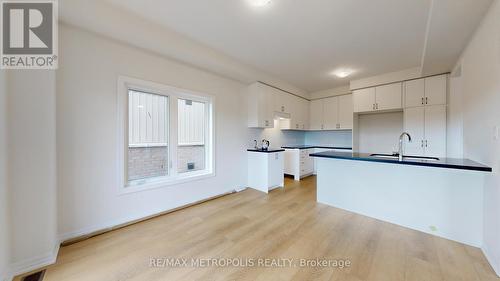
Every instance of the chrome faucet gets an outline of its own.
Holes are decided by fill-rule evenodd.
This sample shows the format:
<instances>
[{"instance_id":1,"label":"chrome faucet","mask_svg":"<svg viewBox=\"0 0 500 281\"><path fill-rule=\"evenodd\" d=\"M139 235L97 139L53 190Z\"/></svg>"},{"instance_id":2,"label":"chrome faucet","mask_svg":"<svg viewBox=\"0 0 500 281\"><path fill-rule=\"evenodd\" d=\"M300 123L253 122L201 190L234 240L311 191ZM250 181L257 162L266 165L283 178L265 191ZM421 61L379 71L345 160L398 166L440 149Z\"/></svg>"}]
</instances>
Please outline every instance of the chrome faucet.
<instances>
[{"instance_id":1,"label":"chrome faucet","mask_svg":"<svg viewBox=\"0 0 500 281\"><path fill-rule=\"evenodd\" d=\"M408 137L408 141L411 142L411 136L406 132L404 132L400 135L399 140L398 158L399 161L403 161L403 145L404 137L406 136Z\"/></svg>"}]
</instances>

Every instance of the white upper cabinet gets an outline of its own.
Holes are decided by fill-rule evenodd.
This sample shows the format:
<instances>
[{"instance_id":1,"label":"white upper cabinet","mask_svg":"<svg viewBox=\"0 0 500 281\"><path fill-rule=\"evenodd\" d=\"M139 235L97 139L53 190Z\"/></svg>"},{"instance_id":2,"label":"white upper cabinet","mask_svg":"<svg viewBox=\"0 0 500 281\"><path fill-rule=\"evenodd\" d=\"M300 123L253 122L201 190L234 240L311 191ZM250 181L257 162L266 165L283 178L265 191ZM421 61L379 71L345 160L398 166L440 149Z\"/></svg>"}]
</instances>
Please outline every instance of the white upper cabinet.
<instances>
[{"instance_id":1,"label":"white upper cabinet","mask_svg":"<svg viewBox=\"0 0 500 281\"><path fill-rule=\"evenodd\" d=\"M362 89L353 91L352 100L353 98L353 108L354 112L365 112L374 111L375 109L375 88L365 88L367 89Z\"/></svg>"},{"instance_id":2,"label":"white upper cabinet","mask_svg":"<svg viewBox=\"0 0 500 281\"><path fill-rule=\"evenodd\" d=\"M321 130L323 127L323 101L321 100L314 100L310 102L310 114L309 125L310 123L309 129L314 130Z\"/></svg>"},{"instance_id":3,"label":"white upper cabinet","mask_svg":"<svg viewBox=\"0 0 500 281\"><path fill-rule=\"evenodd\" d=\"M323 102L323 128L321 129L328 130L333 130L338 129L338 97L329 97L331 98L326 98L322 100Z\"/></svg>"},{"instance_id":4,"label":"white upper cabinet","mask_svg":"<svg viewBox=\"0 0 500 281\"><path fill-rule=\"evenodd\" d=\"M357 90L353 91L353 102L354 112L368 112L399 109L402 108L402 83L395 83L381 86Z\"/></svg>"},{"instance_id":5,"label":"white upper cabinet","mask_svg":"<svg viewBox=\"0 0 500 281\"><path fill-rule=\"evenodd\" d=\"M297 96L289 95L289 104L288 112L282 112L290 115L290 119L280 120L280 128L287 130L307 130L309 127L309 101L303 98Z\"/></svg>"},{"instance_id":6,"label":"white upper cabinet","mask_svg":"<svg viewBox=\"0 0 500 281\"><path fill-rule=\"evenodd\" d=\"M353 95L343 95L338 97L338 109L339 107L338 113L338 117L339 129L352 129L353 127Z\"/></svg>"},{"instance_id":7,"label":"white upper cabinet","mask_svg":"<svg viewBox=\"0 0 500 281\"><path fill-rule=\"evenodd\" d=\"M405 107L412 107L421 106L425 105L425 79L419 79L415 80L412 80L405 82Z\"/></svg>"},{"instance_id":8,"label":"white upper cabinet","mask_svg":"<svg viewBox=\"0 0 500 281\"><path fill-rule=\"evenodd\" d=\"M275 112L284 113L291 113L293 104L293 98L296 98L290 94L287 93L277 89L270 87L269 87L272 92L273 92L274 98L274 110Z\"/></svg>"},{"instance_id":9,"label":"white upper cabinet","mask_svg":"<svg viewBox=\"0 0 500 281\"><path fill-rule=\"evenodd\" d=\"M308 100L302 99L300 100L302 111L302 121L301 125L303 130L308 130L310 126L309 118L310 106L309 107L310 102Z\"/></svg>"},{"instance_id":10,"label":"white upper cabinet","mask_svg":"<svg viewBox=\"0 0 500 281\"><path fill-rule=\"evenodd\" d=\"M375 110L385 110L402 109L402 83L396 83L375 87L376 93Z\"/></svg>"},{"instance_id":11,"label":"white upper cabinet","mask_svg":"<svg viewBox=\"0 0 500 281\"><path fill-rule=\"evenodd\" d=\"M425 78L425 105L442 105L446 104L447 84L447 75L441 75Z\"/></svg>"},{"instance_id":12,"label":"white upper cabinet","mask_svg":"<svg viewBox=\"0 0 500 281\"><path fill-rule=\"evenodd\" d=\"M274 114L273 110L274 100L273 92L270 87L258 82L257 82L247 87L248 121L248 127L259 128L272 128L274 125Z\"/></svg>"},{"instance_id":13,"label":"white upper cabinet","mask_svg":"<svg viewBox=\"0 0 500 281\"><path fill-rule=\"evenodd\" d=\"M347 95L338 96L311 101L310 106L310 130L341 130L352 129L353 121L353 112L352 95Z\"/></svg>"},{"instance_id":14,"label":"white upper cabinet","mask_svg":"<svg viewBox=\"0 0 500 281\"><path fill-rule=\"evenodd\" d=\"M290 120L290 125L289 129L293 129L298 130L302 129L301 126L303 118L303 112L302 105L300 101L300 98L296 97L293 97L291 101L292 101L290 111L289 111L291 119Z\"/></svg>"},{"instance_id":15,"label":"white upper cabinet","mask_svg":"<svg viewBox=\"0 0 500 281\"><path fill-rule=\"evenodd\" d=\"M447 75L440 75L431 77L414 80L409 81L405 82L405 107L412 107L430 105L446 105L447 83Z\"/></svg>"}]
</instances>

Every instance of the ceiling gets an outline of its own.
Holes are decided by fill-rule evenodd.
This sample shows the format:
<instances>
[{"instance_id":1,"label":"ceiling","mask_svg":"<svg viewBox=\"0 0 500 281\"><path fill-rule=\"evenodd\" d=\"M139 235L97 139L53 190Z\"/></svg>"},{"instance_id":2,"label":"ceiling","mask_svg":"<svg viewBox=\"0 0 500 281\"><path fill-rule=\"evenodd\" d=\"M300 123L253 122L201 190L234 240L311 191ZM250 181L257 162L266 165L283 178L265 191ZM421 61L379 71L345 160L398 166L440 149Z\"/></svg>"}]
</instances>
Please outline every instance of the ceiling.
<instances>
[{"instance_id":1,"label":"ceiling","mask_svg":"<svg viewBox=\"0 0 500 281\"><path fill-rule=\"evenodd\" d=\"M212 0L208 1L190 0L109 0L114 4L140 16L181 34L244 63L271 74L310 92L346 85L351 80L414 67L421 67L426 72L443 72L451 69L492 0L433 0L401 0L273 0L269 5L259 8L250 6L246 0ZM341 79L330 74L338 68L348 68L355 71L350 77Z\"/></svg>"}]
</instances>

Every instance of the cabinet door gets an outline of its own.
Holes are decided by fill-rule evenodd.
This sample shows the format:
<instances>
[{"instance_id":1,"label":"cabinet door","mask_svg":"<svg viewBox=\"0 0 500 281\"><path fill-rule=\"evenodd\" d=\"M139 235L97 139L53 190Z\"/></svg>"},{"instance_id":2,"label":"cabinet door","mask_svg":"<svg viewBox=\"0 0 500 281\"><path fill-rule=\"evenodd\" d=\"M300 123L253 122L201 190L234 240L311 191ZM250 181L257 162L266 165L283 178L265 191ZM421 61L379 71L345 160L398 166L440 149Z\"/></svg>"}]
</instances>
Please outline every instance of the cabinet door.
<instances>
[{"instance_id":1,"label":"cabinet door","mask_svg":"<svg viewBox=\"0 0 500 281\"><path fill-rule=\"evenodd\" d=\"M376 87L376 110L386 110L397 109L402 108L402 83L396 83L392 84Z\"/></svg>"},{"instance_id":2,"label":"cabinet door","mask_svg":"<svg viewBox=\"0 0 500 281\"><path fill-rule=\"evenodd\" d=\"M300 161L300 175L310 174L313 173L314 169L314 159L308 155L312 153L313 153L314 149L303 149L305 150L301 150Z\"/></svg>"},{"instance_id":3,"label":"cabinet door","mask_svg":"<svg viewBox=\"0 0 500 281\"><path fill-rule=\"evenodd\" d=\"M303 115L301 126L303 130L308 130L309 128L310 103L308 100L302 99L301 102L301 106L303 113L302 117Z\"/></svg>"},{"instance_id":4,"label":"cabinet door","mask_svg":"<svg viewBox=\"0 0 500 281\"><path fill-rule=\"evenodd\" d=\"M404 153L405 155L422 156L424 155L424 148L423 148L425 140L425 111L424 107L414 107L405 109L404 114L404 130L409 133L412 138L412 142L405 142L405 148Z\"/></svg>"},{"instance_id":5,"label":"cabinet door","mask_svg":"<svg viewBox=\"0 0 500 281\"><path fill-rule=\"evenodd\" d=\"M426 105L446 105L447 83L447 75L441 75L437 76L425 78L425 96L426 102L425 100Z\"/></svg>"},{"instance_id":6,"label":"cabinet door","mask_svg":"<svg viewBox=\"0 0 500 281\"><path fill-rule=\"evenodd\" d=\"M272 94L267 86L260 83L254 83L248 87L247 91L248 119L248 127L268 128L272 128L274 126L274 122L273 118L274 116L273 109L272 105L273 105L274 98Z\"/></svg>"},{"instance_id":7,"label":"cabinet door","mask_svg":"<svg viewBox=\"0 0 500 281\"><path fill-rule=\"evenodd\" d=\"M300 129L303 112L299 98L297 97L292 96L291 102L290 109L288 113L290 114L290 128L288 129L293 129L295 130Z\"/></svg>"},{"instance_id":8,"label":"cabinet door","mask_svg":"<svg viewBox=\"0 0 500 281\"><path fill-rule=\"evenodd\" d=\"M352 95L344 95L338 97L339 101L339 112L338 117L339 129L352 129L353 127L353 108Z\"/></svg>"},{"instance_id":9,"label":"cabinet door","mask_svg":"<svg viewBox=\"0 0 500 281\"><path fill-rule=\"evenodd\" d=\"M406 81L404 85L405 89L405 107L410 107L423 106L425 101L424 102L425 94L425 79L420 79L416 80Z\"/></svg>"},{"instance_id":10,"label":"cabinet door","mask_svg":"<svg viewBox=\"0 0 500 281\"><path fill-rule=\"evenodd\" d=\"M323 105L323 125L324 125L323 129L328 130L334 130L338 128L338 97L329 97L331 98L322 99Z\"/></svg>"},{"instance_id":11,"label":"cabinet door","mask_svg":"<svg viewBox=\"0 0 500 281\"><path fill-rule=\"evenodd\" d=\"M353 106L354 112L365 112L374 111L375 99L375 88L369 88L365 89L357 90L353 91Z\"/></svg>"},{"instance_id":12,"label":"cabinet door","mask_svg":"<svg viewBox=\"0 0 500 281\"><path fill-rule=\"evenodd\" d=\"M274 111L284 113L291 113L291 109L293 101L292 98L293 96L289 94L279 90L269 87L274 93Z\"/></svg>"},{"instance_id":13,"label":"cabinet door","mask_svg":"<svg viewBox=\"0 0 500 281\"><path fill-rule=\"evenodd\" d=\"M438 105L436 106L426 106L425 109L425 155L432 157L446 157L446 105Z\"/></svg>"},{"instance_id":14,"label":"cabinet door","mask_svg":"<svg viewBox=\"0 0 500 281\"><path fill-rule=\"evenodd\" d=\"M269 128L273 128L274 126L274 122L273 103L274 99L273 94L269 89L268 87L264 86L263 90L259 92L258 103L259 121L260 127Z\"/></svg>"},{"instance_id":15,"label":"cabinet door","mask_svg":"<svg viewBox=\"0 0 500 281\"><path fill-rule=\"evenodd\" d=\"M323 126L323 104L322 100L312 100L310 104L310 129L313 130L321 130Z\"/></svg>"}]
</instances>

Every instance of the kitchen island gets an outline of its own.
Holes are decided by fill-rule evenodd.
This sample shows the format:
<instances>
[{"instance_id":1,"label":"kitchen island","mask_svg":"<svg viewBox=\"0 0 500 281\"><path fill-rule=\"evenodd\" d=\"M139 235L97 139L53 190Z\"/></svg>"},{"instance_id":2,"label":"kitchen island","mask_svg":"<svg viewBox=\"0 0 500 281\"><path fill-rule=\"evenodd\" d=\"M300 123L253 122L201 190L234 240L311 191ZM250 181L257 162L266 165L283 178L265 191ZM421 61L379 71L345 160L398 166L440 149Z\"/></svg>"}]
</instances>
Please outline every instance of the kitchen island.
<instances>
[{"instance_id":1,"label":"kitchen island","mask_svg":"<svg viewBox=\"0 0 500 281\"><path fill-rule=\"evenodd\" d=\"M484 173L491 172L491 168L467 159L442 158L431 160L408 158L398 161L397 157L359 153L335 152L322 152L309 155L317 159L317 201L332 206L371 217L453 240L477 247L481 246L483 227L483 189Z\"/></svg>"}]
</instances>

